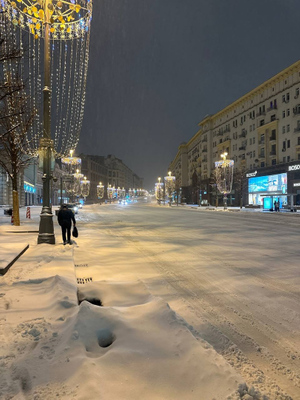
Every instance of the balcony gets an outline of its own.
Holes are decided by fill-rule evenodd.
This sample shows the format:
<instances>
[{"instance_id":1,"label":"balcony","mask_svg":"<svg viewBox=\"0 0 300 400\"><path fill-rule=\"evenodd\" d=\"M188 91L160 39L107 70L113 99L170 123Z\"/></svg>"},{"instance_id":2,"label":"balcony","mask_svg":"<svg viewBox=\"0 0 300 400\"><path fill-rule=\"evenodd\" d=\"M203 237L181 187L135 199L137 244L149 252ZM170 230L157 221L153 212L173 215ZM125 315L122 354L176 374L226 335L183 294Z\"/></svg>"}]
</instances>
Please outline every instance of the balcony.
<instances>
[{"instance_id":1,"label":"balcony","mask_svg":"<svg viewBox=\"0 0 300 400\"><path fill-rule=\"evenodd\" d=\"M267 112L274 111L272 110L277 110L277 105L275 105L272 107L267 108Z\"/></svg>"},{"instance_id":2,"label":"balcony","mask_svg":"<svg viewBox=\"0 0 300 400\"><path fill-rule=\"evenodd\" d=\"M242 146L240 147L239 148L240 152L242 150L246 150L246 146Z\"/></svg>"},{"instance_id":3,"label":"balcony","mask_svg":"<svg viewBox=\"0 0 300 400\"><path fill-rule=\"evenodd\" d=\"M269 155L270 153L270 156L276 156L277 152L276 154L276 151L270 151Z\"/></svg>"},{"instance_id":4,"label":"balcony","mask_svg":"<svg viewBox=\"0 0 300 400\"><path fill-rule=\"evenodd\" d=\"M257 113L256 116L256 117L265 116L266 114L266 112L265 111L261 111Z\"/></svg>"},{"instance_id":5,"label":"balcony","mask_svg":"<svg viewBox=\"0 0 300 400\"><path fill-rule=\"evenodd\" d=\"M208 149L207 151L207 148L204 148L202 151L202 153L207 153Z\"/></svg>"},{"instance_id":6,"label":"balcony","mask_svg":"<svg viewBox=\"0 0 300 400\"><path fill-rule=\"evenodd\" d=\"M265 143L265 141L263 140L261 140L259 141L258 142L259 145L264 145Z\"/></svg>"},{"instance_id":7,"label":"balcony","mask_svg":"<svg viewBox=\"0 0 300 400\"><path fill-rule=\"evenodd\" d=\"M276 136L271 136L270 139L270 141L276 141Z\"/></svg>"},{"instance_id":8,"label":"balcony","mask_svg":"<svg viewBox=\"0 0 300 400\"><path fill-rule=\"evenodd\" d=\"M300 113L300 106L299 105L293 108L293 114L295 115L299 115Z\"/></svg>"},{"instance_id":9,"label":"balcony","mask_svg":"<svg viewBox=\"0 0 300 400\"><path fill-rule=\"evenodd\" d=\"M300 132L300 126L296 126L298 127L294 128L294 134L296 132Z\"/></svg>"},{"instance_id":10,"label":"balcony","mask_svg":"<svg viewBox=\"0 0 300 400\"><path fill-rule=\"evenodd\" d=\"M243 129L241 135L240 133L239 138L246 137L247 133L247 130Z\"/></svg>"}]
</instances>

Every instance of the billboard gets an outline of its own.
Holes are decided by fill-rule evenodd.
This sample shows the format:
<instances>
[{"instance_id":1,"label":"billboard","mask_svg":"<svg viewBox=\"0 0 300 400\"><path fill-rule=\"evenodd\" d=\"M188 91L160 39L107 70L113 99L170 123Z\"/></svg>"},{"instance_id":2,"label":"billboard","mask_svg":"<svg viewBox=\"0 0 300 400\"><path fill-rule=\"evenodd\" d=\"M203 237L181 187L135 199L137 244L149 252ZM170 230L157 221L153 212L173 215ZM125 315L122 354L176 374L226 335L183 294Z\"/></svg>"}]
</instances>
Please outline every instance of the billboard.
<instances>
[{"instance_id":1,"label":"billboard","mask_svg":"<svg viewBox=\"0 0 300 400\"><path fill-rule=\"evenodd\" d=\"M249 178L248 185L248 189L249 193L257 193L262 192L266 193L279 192L283 194L287 193L287 173L280 173L282 174L269 175L258 177Z\"/></svg>"}]
</instances>

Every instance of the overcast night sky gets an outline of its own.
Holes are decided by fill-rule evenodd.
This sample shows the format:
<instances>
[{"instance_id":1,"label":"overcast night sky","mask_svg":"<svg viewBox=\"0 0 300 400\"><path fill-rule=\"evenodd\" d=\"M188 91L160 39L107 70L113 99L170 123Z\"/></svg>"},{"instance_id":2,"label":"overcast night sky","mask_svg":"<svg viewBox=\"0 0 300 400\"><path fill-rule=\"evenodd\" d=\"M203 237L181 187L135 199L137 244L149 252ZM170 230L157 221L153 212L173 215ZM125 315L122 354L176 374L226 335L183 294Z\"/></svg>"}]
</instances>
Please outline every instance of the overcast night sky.
<instances>
[{"instance_id":1,"label":"overcast night sky","mask_svg":"<svg viewBox=\"0 0 300 400\"><path fill-rule=\"evenodd\" d=\"M300 0L94 0L94 4L85 113L78 151L88 154L106 155L113 154L119 158L144 180L144 188L152 189L159 176L166 175L169 163L175 156L180 143L187 141L197 132L199 122L205 115L215 113L299 59L299 32Z\"/></svg>"}]
</instances>

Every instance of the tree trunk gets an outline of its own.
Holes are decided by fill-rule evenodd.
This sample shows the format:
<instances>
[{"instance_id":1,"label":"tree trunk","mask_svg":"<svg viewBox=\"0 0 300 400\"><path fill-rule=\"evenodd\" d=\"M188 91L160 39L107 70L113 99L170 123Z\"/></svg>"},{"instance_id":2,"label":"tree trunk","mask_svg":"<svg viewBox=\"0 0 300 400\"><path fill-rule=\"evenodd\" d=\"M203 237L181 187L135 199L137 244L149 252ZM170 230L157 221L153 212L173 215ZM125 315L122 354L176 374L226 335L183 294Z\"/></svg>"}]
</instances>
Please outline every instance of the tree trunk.
<instances>
[{"instance_id":1,"label":"tree trunk","mask_svg":"<svg viewBox=\"0 0 300 400\"><path fill-rule=\"evenodd\" d=\"M20 226L19 206L19 200L18 191L14 190L13 191L13 211L14 225L16 226Z\"/></svg>"},{"instance_id":2,"label":"tree trunk","mask_svg":"<svg viewBox=\"0 0 300 400\"><path fill-rule=\"evenodd\" d=\"M14 225L16 226L20 226L19 206L18 185L18 176L16 172L14 172L13 175L12 180L13 198L13 211Z\"/></svg>"}]
</instances>

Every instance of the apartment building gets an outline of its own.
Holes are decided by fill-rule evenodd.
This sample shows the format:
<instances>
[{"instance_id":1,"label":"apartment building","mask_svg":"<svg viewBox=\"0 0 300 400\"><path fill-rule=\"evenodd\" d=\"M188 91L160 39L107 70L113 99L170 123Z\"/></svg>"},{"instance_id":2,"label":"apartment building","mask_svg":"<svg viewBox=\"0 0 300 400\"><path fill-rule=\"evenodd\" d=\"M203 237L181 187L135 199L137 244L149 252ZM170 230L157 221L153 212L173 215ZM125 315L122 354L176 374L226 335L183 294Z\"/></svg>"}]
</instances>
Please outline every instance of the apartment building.
<instances>
[{"instance_id":1,"label":"apartment building","mask_svg":"<svg viewBox=\"0 0 300 400\"><path fill-rule=\"evenodd\" d=\"M293 204L298 201L294 196L300 195L297 191L297 186L292 186L287 183L300 179L296 173L300 157L300 61L298 61L240 98L214 115L208 115L199 124L199 131L192 137L188 143L179 146L178 152L170 167L172 171L179 179L188 198L192 201L193 191L197 191L198 201L211 202L214 196L215 187L213 178L214 164L225 150L228 154L228 158L233 159L235 163L235 171L242 170L247 171L247 179L272 175L287 174L285 186L272 190L267 190L266 183L264 188L256 188L257 192L249 192L249 186L244 199L244 204L263 205L267 198L272 201L276 196L282 205ZM234 189L231 196L233 201L237 201L237 193ZM273 179L273 182L286 178L282 176ZM250 191L255 187L250 180ZM288 174L293 171L294 175L288 179ZM187 158L183 157L187 153Z\"/></svg>"}]
</instances>

